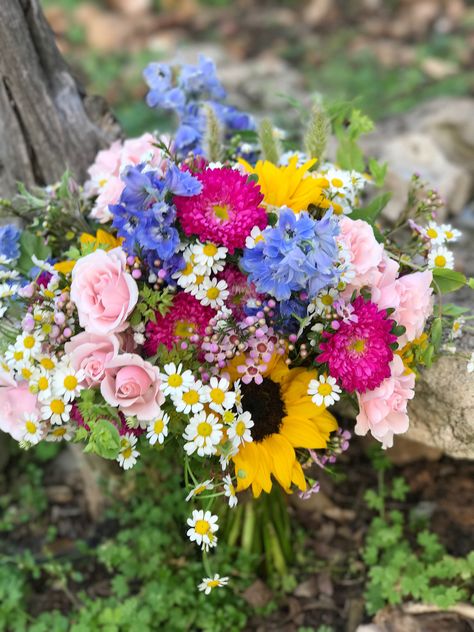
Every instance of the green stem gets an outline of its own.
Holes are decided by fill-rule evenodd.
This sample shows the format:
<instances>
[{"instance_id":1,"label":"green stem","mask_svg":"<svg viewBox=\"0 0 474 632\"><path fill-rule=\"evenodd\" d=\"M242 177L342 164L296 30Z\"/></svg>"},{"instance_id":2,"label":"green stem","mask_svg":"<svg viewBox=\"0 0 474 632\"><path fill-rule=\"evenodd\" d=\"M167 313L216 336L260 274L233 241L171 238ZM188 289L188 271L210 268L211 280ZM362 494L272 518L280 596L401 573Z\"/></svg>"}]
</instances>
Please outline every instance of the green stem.
<instances>
[{"instance_id":1,"label":"green stem","mask_svg":"<svg viewBox=\"0 0 474 632\"><path fill-rule=\"evenodd\" d=\"M254 539L255 525L256 519L254 503L252 500L246 504L245 509L245 514L243 527L242 532L242 549L248 553L250 553L252 549L252 543Z\"/></svg>"}]
</instances>

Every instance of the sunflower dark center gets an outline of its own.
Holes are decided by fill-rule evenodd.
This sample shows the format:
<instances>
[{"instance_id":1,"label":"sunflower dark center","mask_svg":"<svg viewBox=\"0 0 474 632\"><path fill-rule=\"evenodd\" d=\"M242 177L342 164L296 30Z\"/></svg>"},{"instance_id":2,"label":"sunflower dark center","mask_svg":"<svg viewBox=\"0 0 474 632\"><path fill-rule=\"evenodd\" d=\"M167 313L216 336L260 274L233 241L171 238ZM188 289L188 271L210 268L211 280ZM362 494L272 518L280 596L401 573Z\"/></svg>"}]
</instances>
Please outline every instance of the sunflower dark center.
<instances>
[{"instance_id":1,"label":"sunflower dark center","mask_svg":"<svg viewBox=\"0 0 474 632\"><path fill-rule=\"evenodd\" d=\"M243 399L242 402L244 410L250 412L254 425L251 429L252 438L256 442L262 441L266 437L278 432L285 414L284 406L280 394L279 385L268 378L264 378L262 383L258 385L253 381L248 384L242 384L241 387Z\"/></svg>"}]
</instances>

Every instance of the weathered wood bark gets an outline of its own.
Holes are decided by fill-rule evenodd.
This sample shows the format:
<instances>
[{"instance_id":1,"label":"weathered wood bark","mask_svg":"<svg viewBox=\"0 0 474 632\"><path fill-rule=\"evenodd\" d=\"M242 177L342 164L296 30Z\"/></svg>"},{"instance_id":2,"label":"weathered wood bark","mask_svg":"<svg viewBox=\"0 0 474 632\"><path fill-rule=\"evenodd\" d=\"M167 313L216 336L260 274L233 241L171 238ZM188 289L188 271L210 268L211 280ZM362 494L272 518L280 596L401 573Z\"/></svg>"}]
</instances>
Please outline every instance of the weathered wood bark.
<instances>
[{"instance_id":1,"label":"weathered wood bark","mask_svg":"<svg viewBox=\"0 0 474 632\"><path fill-rule=\"evenodd\" d=\"M37 0L0 0L0 196L8 196L16 191L15 181L23 181L28 186L35 184L45 185L56 181L67 168L80 182L85 178L87 168L99 149L109 144L120 135L120 128L104 101L97 97L88 97L74 78L56 46L53 34L45 19Z\"/></svg>"}]
</instances>

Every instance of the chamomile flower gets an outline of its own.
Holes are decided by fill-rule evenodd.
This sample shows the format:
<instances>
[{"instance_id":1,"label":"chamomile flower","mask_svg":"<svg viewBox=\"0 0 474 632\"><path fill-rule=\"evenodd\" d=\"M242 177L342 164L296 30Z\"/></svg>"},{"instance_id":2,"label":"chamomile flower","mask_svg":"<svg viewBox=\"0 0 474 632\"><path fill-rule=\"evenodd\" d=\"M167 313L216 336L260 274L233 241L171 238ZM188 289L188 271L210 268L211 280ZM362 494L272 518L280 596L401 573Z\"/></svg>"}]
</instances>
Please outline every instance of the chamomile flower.
<instances>
[{"instance_id":1,"label":"chamomile flower","mask_svg":"<svg viewBox=\"0 0 474 632\"><path fill-rule=\"evenodd\" d=\"M193 510L191 518L186 519L189 527L187 535L190 540L195 542L205 550L216 546L217 542L217 538L214 534L219 528L217 523L218 517L209 511L197 510Z\"/></svg>"},{"instance_id":2,"label":"chamomile flower","mask_svg":"<svg viewBox=\"0 0 474 632\"><path fill-rule=\"evenodd\" d=\"M39 366L44 370L49 372L54 371L58 364L57 358L53 355L41 355L36 359Z\"/></svg>"},{"instance_id":3,"label":"chamomile flower","mask_svg":"<svg viewBox=\"0 0 474 632\"><path fill-rule=\"evenodd\" d=\"M0 265L8 265L12 263L13 263L13 259L8 258L6 255L2 254L0 254Z\"/></svg>"},{"instance_id":4,"label":"chamomile flower","mask_svg":"<svg viewBox=\"0 0 474 632\"><path fill-rule=\"evenodd\" d=\"M192 247L192 249L197 271L200 273L209 275L211 271L215 274L223 269L225 260L228 250L222 246L219 247L210 242L203 244L199 242Z\"/></svg>"},{"instance_id":5,"label":"chamomile flower","mask_svg":"<svg viewBox=\"0 0 474 632\"><path fill-rule=\"evenodd\" d=\"M55 268L50 264L46 261L38 258L35 254L31 254L31 260L33 264L42 270L48 272L53 275L57 275Z\"/></svg>"},{"instance_id":6,"label":"chamomile flower","mask_svg":"<svg viewBox=\"0 0 474 632\"><path fill-rule=\"evenodd\" d=\"M4 360L7 365L12 369L17 369L17 367L20 367L23 362L28 361L28 365L31 362L30 357L26 355L24 351L15 347L17 346L13 345L9 345L5 352L4 356Z\"/></svg>"},{"instance_id":7,"label":"chamomile flower","mask_svg":"<svg viewBox=\"0 0 474 632\"><path fill-rule=\"evenodd\" d=\"M36 368L33 372L29 381L29 387L31 392L37 395L39 402L45 402L49 400L53 397L53 390L54 386L53 381L53 376L45 370Z\"/></svg>"},{"instance_id":8,"label":"chamomile flower","mask_svg":"<svg viewBox=\"0 0 474 632\"><path fill-rule=\"evenodd\" d=\"M155 445L157 441L159 444L163 444L165 439L168 434L168 426L170 418L168 414L162 412L159 416L150 422L147 427L147 432L146 437L149 441L150 445Z\"/></svg>"},{"instance_id":9,"label":"chamomile flower","mask_svg":"<svg viewBox=\"0 0 474 632\"><path fill-rule=\"evenodd\" d=\"M258 226L254 226L251 231L249 236L246 236L245 247L249 249L253 249L259 242L265 240L261 230Z\"/></svg>"},{"instance_id":10,"label":"chamomile flower","mask_svg":"<svg viewBox=\"0 0 474 632\"><path fill-rule=\"evenodd\" d=\"M227 434L234 447L237 447L247 442L252 442L252 438L251 429L254 425L250 412L245 411L239 415L234 422L228 429Z\"/></svg>"},{"instance_id":11,"label":"chamomile flower","mask_svg":"<svg viewBox=\"0 0 474 632\"><path fill-rule=\"evenodd\" d=\"M458 338L462 336L462 329L465 323L465 319L461 317L454 319L451 330L451 338L453 339Z\"/></svg>"},{"instance_id":12,"label":"chamomile flower","mask_svg":"<svg viewBox=\"0 0 474 632\"><path fill-rule=\"evenodd\" d=\"M238 413L241 413L243 410L242 401L242 397L241 384L240 380L236 380L233 384L233 390L235 394L236 398L235 399L235 407Z\"/></svg>"},{"instance_id":13,"label":"chamomile flower","mask_svg":"<svg viewBox=\"0 0 474 632\"><path fill-rule=\"evenodd\" d=\"M190 370L185 370L183 373L183 367L181 362L177 367L175 363L172 362L164 365L161 375L162 385L162 391L164 395L176 395L188 387L194 382L194 378Z\"/></svg>"},{"instance_id":14,"label":"chamomile flower","mask_svg":"<svg viewBox=\"0 0 474 632\"><path fill-rule=\"evenodd\" d=\"M15 342L15 347L18 351L22 351L25 357L34 357L40 354L43 340L43 336L37 332L25 332L18 336Z\"/></svg>"},{"instance_id":15,"label":"chamomile flower","mask_svg":"<svg viewBox=\"0 0 474 632\"><path fill-rule=\"evenodd\" d=\"M120 438L120 451L116 459L121 467L125 470L131 469L136 463L139 455L139 451L134 448L137 442L136 436L131 433L127 433Z\"/></svg>"},{"instance_id":16,"label":"chamomile flower","mask_svg":"<svg viewBox=\"0 0 474 632\"><path fill-rule=\"evenodd\" d=\"M214 411L221 413L232 408L234 406L236 399L236 393L230 390L230 382L225 378L220 378L213 376L210 380L208 385L203 390L204 401L209 404L209 407Z\"/></svg>"},{"instance_id":17,"label":"chamomile flower","mask_svg":"<svg viewBox=\"0 0 474 632\"><path fill-rule=\"evenodd\" d=\"M201 582L198 586L199 591L204 592L205 595L208 595L215 588L219 587L223 587L227 585L230 577L222 577L217 573L212 577L207 577L203 578Z\"/></svg>"},{"instance_id":18,"label":"chamomile flower","mask_svg":"<svg viewBox=\"0 0 474 632\"><path fill-rule=\"evenodd\" d=\"M173 405L174 405L177 412L182 412L186 414L196 414L204 408L204 396L205 390L201 381L196 380L183 390L172 396Z\"/></svg>"},{"instance_id":19,"label":"chamomile flower","mask_svg":"<svg viewBox=\"0 0 474 632\"><path fill-rule=\"evenodd\" d=\"M187 441L184 445L184 449L189 456L195 452L200 456L212 455L216 453L216 447L220 442L223 436L222 425L219 421L217 416L213 414L207 414L206 411L202 410L191 418L183 434L183 438Z\"/></svg>"},{"instance_id":20,"label":"chamomile flower","mask_svg":"<svg viewBox=\"0 0 474 632\"><path fill-rule=\"evenodd\" d=\"M455 229L449 224L443 224L440 226L440 230L442 233L446 242L454 242L458 240L462 235L461 231Z\"/></svg>"},{"instance_id":21,"label":"chamomile flower","mask_svg":"<svg viewBox=\"0 0 474 632\"><path fill-rule=\"evenodd\" d=\"M327 407L332 405L340 399L341 388L337 385L335 377L330 376L320 375L318 379L314 379L309 382L307 393L311 396L312 402L318 406L323 405Z\"/></svg>"},{"instance_id":22,"label":"chamomile flower","mask_svg":"<svg viewBox=\"0 0 474 632\"><path fill-rule=\"evenodd\" d=\"M183 253L184 262L185 264L184 268L175 272L172 276L172 278L176 279L178 285L184 289L188 288L190 286L195 284L198 274L196 266L195 258L190 248L187 248Z\"/></svg>"},{"instance_id":23,"label":"chamomile flower","mask_svg":"<svg viewBox=\"0 0 474 632\"><path fill-rule=\"evenodd\" d=\"M54 376L54 390L58 395L63 397L66 402L69 402L75 399L83 388L81 383L85 376L84 371L80 370L76 372L71 365L64 363L58 366L58 368Z\"/></svg>"},{"instance_id":24,"label":"chamomile flower","mask_svg":"<svg viewBox=\"0 0 474 632\"><path fill-rule=\"evenodd\" d=\"M315 313L323 315L329 315L333 309L334 302L338 296L338 291L334 288L330 288L324 290L319 293L315 300Z\"/></svg>"},{"instance_id":25,"label":"chamomile flower","mask_svg":"<svg viewBox=\"0 0 474 632\"><path fill-rule=\"evenodd\" d=\"M54 442L63 441L69 441L73 438L75 433L73 428L69 424L65 424L50 428L45 438L46 441Z\"/></svg>"},{"instance_id":26,"label":"chamomile flower","mask_svg":"<svg viewBox=\"0 0 474 632\"><path fill-rule=\"evenodd\" d=\"M228 504L230 508L234 507L238 504L238 500L235 487L230 476L231 475L226 475L223 480L224 484L224 493L228 500Z\"/></svg>"},{"instance_id":27,"label":"chamomile flower","mask_svg":"<svg viewBox=\"0 0 474 632\"><path fill-rule=\"evenodd\" d=\"M43 437L43 429L40 422L37 414L33 413L29 413L24 415L23 426L23 433L22 440L28 443L28 444L35 445L40 442Z\"/></svg>"},{"instance_id":28,"label":"chamomile flower","mask_svg":"<svg viewBox=\"0 0 474 632\"><path fill-rule=\"evenodd\" d=\"M62 423L70 421L70 415L72 407L71 404L66 403L64 399L60 397L53 396L49 401L44 402L41 409L41 413L44 420L50 420L51 423L57 425L61 425Z\"/></svg>"},{"instance_id":29,"label":"chamomile flower","mask_svg":"<svg viewBox=\"0 0 474 632\"><path fill-rule=\"evenodd\" d=\"M33 378L35 371L34 365L26 359L17 365L16 369L18 373L22 378L24 380L29 382Z\"/></svg>"},{"instance_id":30,"label":"chamomile flower","mask_svg":"<svg viewBox=\"0 0 474 632\"><path fill-rule=\"evenodd\" d=\"M225 280L219 280L216 278L211 279L205 279L195 295L202 305L217 308L223 305L229 294L228 287Z\"/></svg>"},{"instance_id":31,"label":"chamomile flower","mask_svg":"<svg viewBox=\"0 0 474 632\"><path fill-rule=\"evenodd\" d=\"M424 236L430 240L431 244L438 245L442 245L445 241L445 237L444 232L442 226L439 226L435 221L430 221L427 226L424 230Z\"/></svg>"},{"instance_id":32,"label":"chamomile flower","mask_svg":"<svg viewBox=\"0 0 474 632\"><path fill-rule=\"evenodd\" d=\"M428 256L428 267L432 269L435 268L441 268L454 269L454 259L453 255L445 246L439 246L431 251Z\"/></svg>"},{"instance_id":33,"label":"chamomile flower","mask_svg":"<svg viewBox=\"0 0 474 632\"><path fill-rule=\"evenodd\" d=\"M197 496L208 490L212 490L214 487L212 480L213 479L209 479L200 484L199 484L190 491L186 497L186 502L187 502L192 498Z\"/></svg>"},{"instance_id":34,"label":"chamomile flower","mask_svg":"<svg viewBox=\"0 0 474 632\"><path fill-rule=\"evenodd\" d=\"M19 277L20 273L16 270L0 270L0 281L9 280L13 280Z\"/></svg>"},{"instance_id":35,"label":"chamomile flower","mask_svg":"<svg viewBox=\"0 0 474 632\"><path fill-rule=\"evenodd\" d=\"M20 288L20 285L16 284L9 285L8 283L0 283L0 299L11 298L9 297L15 296L18 292Z\"/></svg>"},{"instance_id":36,"label":"chamomile flower","mask_svg":"<svg viewBox=\"0 0 474 632\"><path fill-rule=\"evenodd\" d=\"M469 373L473 373L474 371L474 352L472 352L467 364L467 372Z\"/></svg>"}]
</instances>

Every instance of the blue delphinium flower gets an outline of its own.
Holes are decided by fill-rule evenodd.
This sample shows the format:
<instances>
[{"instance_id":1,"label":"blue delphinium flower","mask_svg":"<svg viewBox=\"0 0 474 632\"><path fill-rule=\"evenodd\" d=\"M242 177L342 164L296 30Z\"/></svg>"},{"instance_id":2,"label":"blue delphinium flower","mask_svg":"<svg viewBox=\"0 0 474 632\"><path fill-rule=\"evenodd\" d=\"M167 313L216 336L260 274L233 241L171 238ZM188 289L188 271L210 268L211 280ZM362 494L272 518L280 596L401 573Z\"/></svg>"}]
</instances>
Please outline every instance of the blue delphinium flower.
<instances>
[{"instance_id":1,"label":"blue delphinium flower","mask_svg":"<svg viewBox=\"0 0 474 632\"><path fill-rule=\"evenodd\" d=\"M300 293L298 299L307 301L315 297L322 288L337 284L338 274L335 264L338 257L338 250L336 242L338 227L328 212L322 220L315 220L307 212L302 212L297 215L289 208L281 208L278 223L275 227L268 227L262 232L263 239L256 244L254 248L244 250L241 266L249 275L249 281L255 284L257 292L271 295L279 301L282 315L289 316L294 309L296 297L294 293Z\"/></svg>"},{"instance_id":2,"label":"blue delphinium flower","mask_svg":"<svg viewBox=\"0 0 474 632\"><path fill-rule=\"evenodd\" d=\"M14 224L9 224L0 227L0 256L3 256L7 259L12 260L16 260L20 255L19 245L20 231Z\"/></svg>"},{"instance_id":3,"label":"blue delphinium flower","mask_svg":"<svg viewBox=\"0 0 474 632\"><path fill-rule=\"evenodd\" d=\"M150 89L145 100L150 107L172 111L177 115L179 123L174 139L174 147L179 156L185 156L191 151L198 155L203 153L202 140L206 125L205 105L211 106L220 122L226 135L240 131L255 130L255 124L250 115L224 103L226 92L217 77L214 62L200 54L197 65L183 64L172 67L168 64L155 62L148 65L143 74Z\"/></svg>"}]
</instances>

